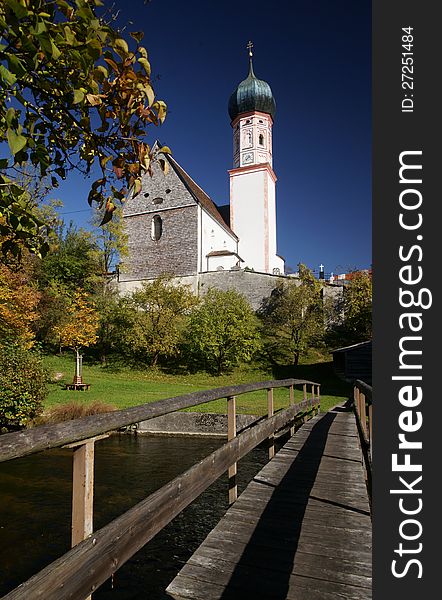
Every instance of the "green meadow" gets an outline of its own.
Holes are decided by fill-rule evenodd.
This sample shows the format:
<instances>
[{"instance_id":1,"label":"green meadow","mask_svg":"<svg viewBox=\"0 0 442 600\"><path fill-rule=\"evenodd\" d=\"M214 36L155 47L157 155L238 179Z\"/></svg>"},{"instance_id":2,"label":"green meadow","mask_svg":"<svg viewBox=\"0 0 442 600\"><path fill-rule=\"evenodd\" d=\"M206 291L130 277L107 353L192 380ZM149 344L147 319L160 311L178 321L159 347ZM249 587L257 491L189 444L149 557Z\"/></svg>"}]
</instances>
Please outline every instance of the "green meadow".
<instances>
[{"instance_id":1,"label":"green meadow","mask_svg":"<svg viewBox=\"0 0 442 600\"><path fill-rule=\"evenodd\" d=\"M346 400L350 394L350 386L337 378L334 374L331 361L313 362L296 366L275 367L267 370L255 365L243 366L226 375L213 376L204 372L192 373L175 373L149 368L133 368L115 363L106 366L85 362L83 366L83 381L92 384L89 391L72 391L63 389L64 384L72 381L75 363L73 354L65 354L61 356L45 356L44 363L50 374L49 394L45 404L46 410L58 405L74 402L85 403L102 402L113 405L117 410L180 395L219 387L291 377L310 380L321 384L321 410L326 411L333 406ZM237 396L237 409L239 413L262 415L267 413L267 401L265 390ZM220 399L188 410L203 412L226 413L226 400ZM283 388L274 390L275 410L288 406L289 394L288 389ZM295 400L302 400L302 388L295 389Z\"/></svg>"}]
</instances>

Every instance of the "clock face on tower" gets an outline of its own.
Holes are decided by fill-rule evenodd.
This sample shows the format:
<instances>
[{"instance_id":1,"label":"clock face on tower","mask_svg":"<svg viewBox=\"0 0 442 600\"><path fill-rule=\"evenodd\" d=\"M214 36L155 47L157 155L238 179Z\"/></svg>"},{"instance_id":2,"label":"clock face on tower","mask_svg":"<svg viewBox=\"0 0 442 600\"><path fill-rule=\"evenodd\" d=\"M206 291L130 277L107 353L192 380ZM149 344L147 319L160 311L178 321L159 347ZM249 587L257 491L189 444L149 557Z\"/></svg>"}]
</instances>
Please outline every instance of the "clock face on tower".
<instances>
[{"instance_id":1,"label":"clock face on tower","mask_svg":"<svg viewBox=\"0 0 442 600\"><path fill-rule=\"evenodd\" d=\"M243 164L249 164L253 162L253 153L249 152L250 153L245 153L242 160Z\"/></svg>"}]
</instances>

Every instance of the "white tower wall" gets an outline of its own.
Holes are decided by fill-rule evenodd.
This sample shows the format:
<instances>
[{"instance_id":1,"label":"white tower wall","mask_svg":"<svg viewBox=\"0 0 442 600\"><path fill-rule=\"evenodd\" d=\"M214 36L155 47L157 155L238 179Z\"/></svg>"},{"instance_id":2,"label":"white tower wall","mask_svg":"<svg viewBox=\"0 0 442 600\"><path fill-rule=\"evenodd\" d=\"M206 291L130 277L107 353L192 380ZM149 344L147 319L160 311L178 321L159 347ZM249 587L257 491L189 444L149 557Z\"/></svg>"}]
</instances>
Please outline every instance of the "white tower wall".
<instances>
[{"instance_id":1,"label":"white tower wall","mask_svg":"<svg viewBox=\"0 0 442 600\"><path fill-rule=\"evenodd\" d=\"M234 169L230 171L230 197L231 227L239 238L238 250L246 266L260 272L284 274L284 260L277 255L276 234L276 177L272 168L272 119L270 115L258 112L240 114L232 123L234 142Z\"/></svg>"}]
</instances>

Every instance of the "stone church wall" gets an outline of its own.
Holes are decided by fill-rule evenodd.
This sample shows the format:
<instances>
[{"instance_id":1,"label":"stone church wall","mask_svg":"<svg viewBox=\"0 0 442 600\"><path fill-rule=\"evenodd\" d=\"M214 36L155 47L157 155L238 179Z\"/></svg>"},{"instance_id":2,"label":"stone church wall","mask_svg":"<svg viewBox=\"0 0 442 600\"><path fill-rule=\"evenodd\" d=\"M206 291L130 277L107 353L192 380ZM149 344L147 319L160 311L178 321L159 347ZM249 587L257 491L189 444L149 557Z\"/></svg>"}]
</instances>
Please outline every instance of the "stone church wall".
<instances>
[{"instance_id":1,"label":"stone church wall","mask_svg":"<svg viewBox=\"0 0 442 600\"><path fill-rule=\"evenodd\" d=\"M282 281L287 279L284 277L249 271L239 270L237 271L219 271L203 273L199 275L199 291L202 295L211 287L223 290L234 289L245 296L254 310L259 308L263 299L269 296L274 288Z\"/></svg>"},{"instance_id":2,"label":"stone church wall","mask_svg":"<svg viewBox=\"0 0 442 600\"><path fill-rule=\"evenodd\" d=\"M194 293L204 295L210 287L226 291L230 289L234 289L244 295L254 310L258 310L264 298L268 297L279 283L290 280L296 283L298 279L284 276L277 276L269 274L240 270L233 270L231 271L217 271L202 273L196 275L177 277L176 279L178 283L188 285ZM342 286L324 285L324 300L333 298L337 302L342 296L343 290ZM126 294L130 293L140 286L143 281L124 281L119 283L119 289L121 294Z\"/></svg>"},{"instance_id":3,"label":"stone church wall","mask_svg":"<svg viewBox=\"0 0 442 600\"><path fill-rule=\"evenodd\" d=\"M160 210L154 212L126 217L127 226L130 227L130 235L128 245L129 257L126 261L120 277L120 282L141 280L145 275L148 268L149 278L155 278L164 272L164 265L168 265L168 271L178 276L185 276L197 274L197 257L195 252L198 242L198 209L197 204L183 208ZM154 241L151 236L151 226L152 218L158 214L162 220L162 233L160 239Z\"/></svg>"}]
</instances>

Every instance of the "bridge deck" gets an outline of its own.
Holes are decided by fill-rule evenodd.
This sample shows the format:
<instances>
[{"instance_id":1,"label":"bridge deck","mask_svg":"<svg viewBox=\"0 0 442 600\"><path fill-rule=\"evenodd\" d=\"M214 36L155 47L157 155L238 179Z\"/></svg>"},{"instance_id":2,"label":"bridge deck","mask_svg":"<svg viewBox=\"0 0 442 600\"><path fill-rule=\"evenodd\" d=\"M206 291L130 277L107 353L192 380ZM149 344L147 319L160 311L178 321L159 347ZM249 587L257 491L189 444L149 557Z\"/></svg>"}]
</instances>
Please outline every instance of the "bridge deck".
<instances>
[{"instance_id":1,"label":"bridge deck","mask_svg":"<svg viewBox=\"0 0 442 600\"><path fill-rule=\"evenodd\" d=\"M166 590L173 598L203 600L249 598L260 600L335 600L340 598L362 600L371 598L371 521L354 414L339 407L325 414L317 416L305 423L254 479L201 545Z\"/></svg>"}]
</instances>

